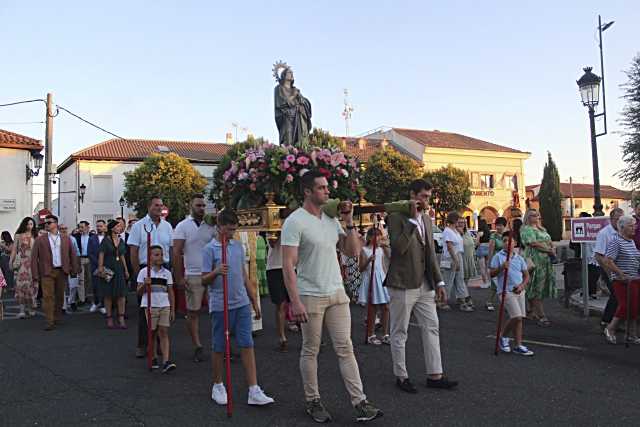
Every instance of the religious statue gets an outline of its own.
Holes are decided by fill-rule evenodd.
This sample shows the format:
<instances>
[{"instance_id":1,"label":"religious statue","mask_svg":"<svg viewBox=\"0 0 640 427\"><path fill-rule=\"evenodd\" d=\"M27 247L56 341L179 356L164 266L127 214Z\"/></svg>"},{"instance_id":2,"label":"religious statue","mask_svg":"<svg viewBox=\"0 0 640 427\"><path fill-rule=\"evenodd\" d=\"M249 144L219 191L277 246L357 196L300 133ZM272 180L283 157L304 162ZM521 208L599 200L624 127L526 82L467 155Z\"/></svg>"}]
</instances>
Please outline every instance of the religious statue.
<instances>
[{"instance_id":1,"label":"religious statue","mask_svg":"<svg viewBox=\"0 0 640 427\"><path fill-rule=\"evenodd\" d=\"M302 96L299 89L294 86L294 77L291 69L285 62L277 61L273 69L274 76L278 84L274 90L275 121L279 132L279 141L280 145L290 145L302 149L308 148L309 144L309 135L311 128L311 105L308 99Z\"/></svg>"}]
</instances>

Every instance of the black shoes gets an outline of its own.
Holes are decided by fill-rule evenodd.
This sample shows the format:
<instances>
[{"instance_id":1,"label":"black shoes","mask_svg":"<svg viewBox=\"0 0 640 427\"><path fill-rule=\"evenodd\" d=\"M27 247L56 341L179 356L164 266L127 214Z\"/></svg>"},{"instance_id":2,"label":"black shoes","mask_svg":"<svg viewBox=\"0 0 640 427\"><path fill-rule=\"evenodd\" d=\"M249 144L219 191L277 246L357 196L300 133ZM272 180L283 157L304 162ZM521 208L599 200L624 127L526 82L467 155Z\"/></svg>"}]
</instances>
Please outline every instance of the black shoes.
<instances>
[{"instance_id":1,"label":"black shoes","mask_svg":"<svg viewBox=\"0 0 640 427\"><path fill-rule=\"evenodd\" d=\"M176 369L176 365L172 362L171 361L167 361L163 364L162 373L165 374Z\"/></svg>"},{"instance_id":2,"label":"black shoes","mask_svg":"<svg viewBox=\"0 0 640 427\"><path fill-rule=\"evenodd\" d=\"M445 376L444 375L439 379L437 380L427 379L426 386L429 388L446 389L450 389L454 388L459 384L457 383L459 382L450 380Z\"/></svg>"},{"instance_id":3,"label":"black shoes","mask_svg":"<svg viewBox=\"0 0 640 427\"><path fill-rule=\"evenodd\" d=\"M403 391L408 393L415 394L418 392L417 388L412 384L408 378L401 380L398 377L396 380L396 386L402 390Z\"/></svg>"},{"instance_id":4,"label":"black shoes","mask_svg":"<svg viewBox=\"0 0 640 427\"><path fill-rule=\"evenodd\" d=\"M197 347L194 352L194 359L193 357L194 362L198 363L206 360L204 355L203 348L204 347Z\"/></svg>"}]
</instances>

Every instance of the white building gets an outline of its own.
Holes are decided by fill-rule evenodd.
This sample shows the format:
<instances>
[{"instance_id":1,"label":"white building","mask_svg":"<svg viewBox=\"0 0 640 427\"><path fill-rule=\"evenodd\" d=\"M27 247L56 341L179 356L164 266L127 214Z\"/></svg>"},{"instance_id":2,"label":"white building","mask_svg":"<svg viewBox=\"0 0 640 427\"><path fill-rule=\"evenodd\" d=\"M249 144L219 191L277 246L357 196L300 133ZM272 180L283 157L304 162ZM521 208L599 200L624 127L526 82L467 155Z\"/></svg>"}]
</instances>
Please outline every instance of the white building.
<instances>
[{"instance_id":1,"label":"white building","mask_svg":"<svg viewBox=\"0 0 640 427\"><path fill-rule=\"evenodd\" d=\"M0 191L0 231L8 230L13 234L24 217L31 217L33 213L33 202L32 198L33 176L40 171L37 166L42 166L42 156L40 152L44 148L40 141L29 137L0 129L0 171L2 171L2 183Z\"/></svg>"},{"instance_id":2,"label":"white building","mask_svg":"<svg viewBox=\"0 0 640 427\"><path fill-rule=\"evenodd\" d=\"M154 153L175 153L189 160L194 167L212 184L213 173L222 158L229 148L229 145L217 143L128 139L110 139L74 153L61 163L58 168L60 192L60 221L69 224L76 224L82 220L90 221L92 228L98 219L110 219L118 216L122 213L125 218L135 218L135 212L128 207L121 208L119 201L124 191L125 173L133 170L140 165L145 158Z\"/></svg>"}]
</instances>

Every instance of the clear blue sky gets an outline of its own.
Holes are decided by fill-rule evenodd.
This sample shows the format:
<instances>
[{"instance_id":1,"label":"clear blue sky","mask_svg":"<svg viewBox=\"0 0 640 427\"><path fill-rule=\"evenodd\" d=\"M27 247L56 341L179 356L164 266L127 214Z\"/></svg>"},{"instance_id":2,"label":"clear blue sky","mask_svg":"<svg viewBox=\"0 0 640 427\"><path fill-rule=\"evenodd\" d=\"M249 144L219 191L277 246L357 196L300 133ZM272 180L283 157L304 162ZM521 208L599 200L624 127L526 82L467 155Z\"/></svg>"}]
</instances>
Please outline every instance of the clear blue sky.
<instances>
[{"instance_id":1,"label":"clear blue sky","mask_svg":"<svg viewBox=\"0 0 640 427\"><path fill-rule=\"evenodd\" d=\"M341 136L344 132L342 88L349 88L353 107L352 135L383 125L457 132L533 153L526 165L527 184L535 183L541 176L547 149L552 152L564 181L572 175L577 182L592 182L587 113L580 103L576 82L587 64L600 74L596 36L597 14L616 22L605 34L605 64L610 135L599 139L601 179L604 184L619 184L613 173L623 167L617 121L622 105L618 85L626 80L623 72L640 49L640 3L633 1L447 1L376 1L257 2L162 1L58 2L5 0L0 3L0 35L3 63L0 73L0 103L38 97L52 91L56 102L125 137L213 141L222 142L234 121L275 142L277 135L272 111L274 81L271 70L274 61L281 58L293 66L298 88L313 102L313 124ZM61 112L55 120L54 161L59 163L72 152L110 137ZM40 104L0 109L0 127L38 138L44 137L44 125L10 125L5 122L42 120L43 112Z\"/></svg>"}]
</instances>

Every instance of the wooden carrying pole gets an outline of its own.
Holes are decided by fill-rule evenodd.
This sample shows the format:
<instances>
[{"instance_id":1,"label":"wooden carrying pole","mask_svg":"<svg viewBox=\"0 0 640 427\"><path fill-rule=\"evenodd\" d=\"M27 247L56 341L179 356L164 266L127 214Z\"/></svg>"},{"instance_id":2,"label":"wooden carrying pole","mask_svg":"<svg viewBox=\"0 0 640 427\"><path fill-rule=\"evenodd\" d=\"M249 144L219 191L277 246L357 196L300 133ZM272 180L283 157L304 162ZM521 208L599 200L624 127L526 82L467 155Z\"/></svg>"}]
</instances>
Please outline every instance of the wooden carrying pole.
<instances>
[{"instance_id":1,"label":"wooden carrying pole","mask_svg":"<svg viewBox=\"0 0 640 427\"><path fill-rule=\"evenodd\" d=\"M504 273L503 286L500 306L499 311L499 315L497 328L495 345L494 354L497 356L499 352L499 342L501 337L502 321L503 323L504 311L505 298L507 291L507 285L509 265L510 259L513 240L513 232L510 230L507 248L506 266L503 272Z\"/></svg>"},{"instance_id":2,"label":"wooden carrying pole","mask_svg":"<svg viewBox=\"0 0 640 427\"><path fill-rule=\"evenodd\" d=\"M227 274L223 274L223 314L224 324L225 346L226 382L227 396L227 403L226 408L228 417L232 416L233 409L232 398L231 368L230 359L231 358L230 351L229 311L228 304L228 278ZM223 265L227 265L227 239L225 235L222 235L221 243L222 249L221 261Z\"/></svg>"},{"instance_id":3,"label":"wooden carrying pole","mask_svg":"<svg viewBox=\"0 0 640 427\"><path fill-rule=\"evenodd\" d=\"M151 276L151 233L153 229L153 224L148 231L146 223L143 228L147 234L147 240L146 244L147 252L147 280L146 290L147 296L147 363L149 371L152 371L153 350L154 346L153 339L151 305L151 286L150 282Z\"/></svg>"}]
</instances>

